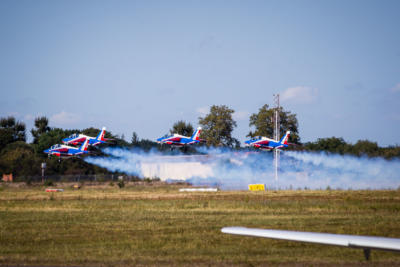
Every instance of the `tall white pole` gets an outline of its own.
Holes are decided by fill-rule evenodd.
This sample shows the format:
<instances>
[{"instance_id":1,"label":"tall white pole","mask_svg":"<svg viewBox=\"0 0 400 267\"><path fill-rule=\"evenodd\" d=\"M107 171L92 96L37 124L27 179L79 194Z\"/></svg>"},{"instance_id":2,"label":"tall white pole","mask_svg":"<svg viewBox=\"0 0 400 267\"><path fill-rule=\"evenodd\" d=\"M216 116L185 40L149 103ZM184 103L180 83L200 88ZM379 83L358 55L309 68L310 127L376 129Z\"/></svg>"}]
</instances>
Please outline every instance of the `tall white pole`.
<instances>
[{"instance_id":1,"label":"tall white pole","mask_svg":"<svg viewBox=\"0 0 400 267\"><path fill-rule=\"evenodd\" d=\"M275 105L274 132L274 139L278 141L280 140L280 123L279 110L280 106L279 101L279 94L275 95L274 96ZM274 151L275 173L275 181L278 181L278 177L279 161L279 153L278 149L275 149Z\"/></svg>"}]
</instances>

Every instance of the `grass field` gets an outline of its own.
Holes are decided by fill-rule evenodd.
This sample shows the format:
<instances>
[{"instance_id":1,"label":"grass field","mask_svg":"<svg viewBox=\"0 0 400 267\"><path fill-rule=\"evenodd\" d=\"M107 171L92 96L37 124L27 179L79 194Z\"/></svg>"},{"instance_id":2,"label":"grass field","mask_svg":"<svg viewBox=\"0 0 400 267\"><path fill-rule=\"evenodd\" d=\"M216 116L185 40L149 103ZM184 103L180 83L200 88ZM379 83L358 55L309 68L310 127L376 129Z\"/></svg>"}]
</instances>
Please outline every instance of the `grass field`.
<instances>
[{"instance_id":1,"label":"grass field","mask_svg":"<svg viewBox=\"0 0 400 267\"><path fill-rule=\"evenodd\" d=\"M178 193L179 185L129 185L122 189L115 186L85 186L79 190L74 190L68 185L57 185L66 190L61 193L46 193L43 186L12 187L2 184L0 188L0 265L73 265L100 266L165 265L327 265L362 265L366 263L361 250L338 247L257 238L234 236L220 233L220 229L225 226L239 226L348 234L400 237L400 191L269 191L263 192L229 191L214 193ZM400 253L372 251L370 265L400 265Z\"/></svg>"}]
</instances>

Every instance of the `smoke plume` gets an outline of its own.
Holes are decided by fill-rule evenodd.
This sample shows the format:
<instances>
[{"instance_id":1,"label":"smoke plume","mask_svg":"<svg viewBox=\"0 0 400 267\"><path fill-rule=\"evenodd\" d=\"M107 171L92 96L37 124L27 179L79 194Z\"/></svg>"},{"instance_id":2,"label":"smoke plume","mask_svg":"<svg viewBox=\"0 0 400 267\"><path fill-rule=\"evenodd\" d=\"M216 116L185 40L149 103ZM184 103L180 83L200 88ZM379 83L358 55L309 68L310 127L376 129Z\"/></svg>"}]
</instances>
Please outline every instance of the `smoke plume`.
<instances>
[{"instance_id":1,"label":"smoke plume","mask_svg":"<svg viewBox=\"0 0 400 267\"><path fill-rule=\"evenodd\" d=\"M199 155L186 155L179 152L173 155L166 155L155 150L147 152L137 149L131 150L107 147L102 151L108 155L104 157L89 157L84 160L88 162L106 168L111 171L118 171L144 178L159 178L165 181L174 181L178 180L190 182L194 185L217 186L222 189L247 189L249 184L258 183L266 184L267 188L280 189L325 189L329 187L333 189L395 189L400 187L400 160L386 160L382 158L369 158L305 152L283 151L280 158L278 180L275 179L273 152L264 152L234 151L227 149L219 149L202 147L198 149Z\"/></svg>"}]
</instances>

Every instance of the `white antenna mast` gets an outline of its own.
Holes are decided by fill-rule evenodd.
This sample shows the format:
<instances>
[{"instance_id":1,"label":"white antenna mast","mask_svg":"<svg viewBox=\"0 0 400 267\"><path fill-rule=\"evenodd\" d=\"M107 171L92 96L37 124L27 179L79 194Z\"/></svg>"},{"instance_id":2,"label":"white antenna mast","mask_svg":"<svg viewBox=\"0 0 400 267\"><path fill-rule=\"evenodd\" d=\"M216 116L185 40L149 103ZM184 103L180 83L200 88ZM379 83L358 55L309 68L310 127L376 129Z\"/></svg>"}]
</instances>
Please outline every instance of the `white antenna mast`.
<instances>
[{"instance_id":1,"label":"white antenna mast","mask_svg":"<svg viewBox=\"0 0 400 267\"><path fill-rule=\"evenodd\" d=\"M279 94L273 95L274 97L275 110L274 123L274 139L277 141L281 140L280 139L280 120L279 111L280 107L279 98ZM275 181L278 181L279 157L281 155L278 153L280 153L278 149L274 149L275 177Z\"/></svg>"}]
</instances>

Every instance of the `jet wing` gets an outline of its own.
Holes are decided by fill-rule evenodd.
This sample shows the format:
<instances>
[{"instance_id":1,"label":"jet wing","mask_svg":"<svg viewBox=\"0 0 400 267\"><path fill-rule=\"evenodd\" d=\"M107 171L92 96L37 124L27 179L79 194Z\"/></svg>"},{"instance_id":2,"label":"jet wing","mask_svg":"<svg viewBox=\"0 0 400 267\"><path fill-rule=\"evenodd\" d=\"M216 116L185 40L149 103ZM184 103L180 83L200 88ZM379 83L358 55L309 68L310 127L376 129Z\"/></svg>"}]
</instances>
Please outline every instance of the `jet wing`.
<instances>
[{"instance_id":1,"label":"jet wing","mask_svg":"<svg viewBox=\"0 0 400 267\"><path fill-rule=\"evenodd\" d=\"M184 143L171 141L166 141L165 143L169 145L181 146L186 145Z\"/></svg>"},{"instance_id":2,"label":"jet wing","mask_svg":"<svg viewBox=\"0 0 400 267\"><path fill-rule=\"evenodd\" d=\"M174 137L166 140L167 141L176 142L180 142L182 138L180 137Z\"/></svg>"},{"instance_id":3,"label":"jet wing","mask_svg":"<svg viewBox=\"0 0 400 267\"><path fill-rule=\"evenodd\" d=\"M271 148L270 143L272 143L268 140L262 140L260 141L259 141L252 143L253 146L259 148Z\"/></svg>"},{"instance_id":4,"label":"jet wing","mask_svg":"<svg viewBox=\"0 0 400 267\"><path fill-rule=\"evenodd\" d=\"M183 138L178 137L174 137L172 138L166 139L161 142L163 142L170 145L183 145L183 143L181 143L181 139Z\"/></svg>"},{"instance_id":5,"label":"jet wing","mask_svg":"<svg viewBox=\"0 0 400 267\"><path fill-rule=\"evenodd\" d=\"M254 144L256 144L265 146L269 144L271 142L268 140L261 140L263 141L259 141Z\"/></svg>"},{"instance_id":6,"label":"jet wing","mask_svg":"<svg viewBox=\"0 0 400 267\"><path fill-rule=\"evenodd\" d=\"M87 139L83 137L78 137L80 138L65 138L61 141L63 141L63 143L68 144L78 144L83 142Z\"/></svg>"},{"instance_id":7,"label":"jet wing","mask_svg":"<svg viewBox=\"0 0 400 267\"><path fill-rule=\"evenodd\" d=\"M255 144L254 147L267 150L271 150L274 148L267 145L259 144Z\"/></svg>"},{"instance_id":8,"label":"jet wing","mask_svg":"<svg viewBox=\"0 0 400 267\"><path fill-rule=\"evenodd\" d=\"M95 146L99 144L105 143L105 141L98 140L93 138L89 139L89 144L93 146Z\"/></svg>"},{"instance_id":9,"label":"jet wing","mask_svg":"<svg viewBox=\"0 0 400 267\"><path fill-rule=\"evenodd\" d=\"M191 139L183 138L182 138L180 142L180 143L185 144L189 144L200 143L198 142L200 141Z\"/></svg>"},{"instance_id":10,"label":"jet wing","mask_svg":"<svg viewBox=\"0 0 400 267\"><path fill-rule=\"evenodd\" d=\"M395 251L400 252L400 238L393 238L369 236L344 235L342 234L318 233L312 232L304 232L280 230L261 229L241 227L225 227L220 230L224 233L249 236L260 237L285 240L315 243L329 245L334 245L347 247L360 248L364 249L365 256L368 260L370 249L377 249Z\"/></svg>"},{"instance_id":11,"label":"jet wing","mask_svg":"<svg viewBox=\"0 0 400 267\"><path fill-rule=\"evenodd\" d=\"M62 147L61 148L55 149L50 151L52 152L67 153L68 153L68 148Z\"/></svg>"}]
</instances>

